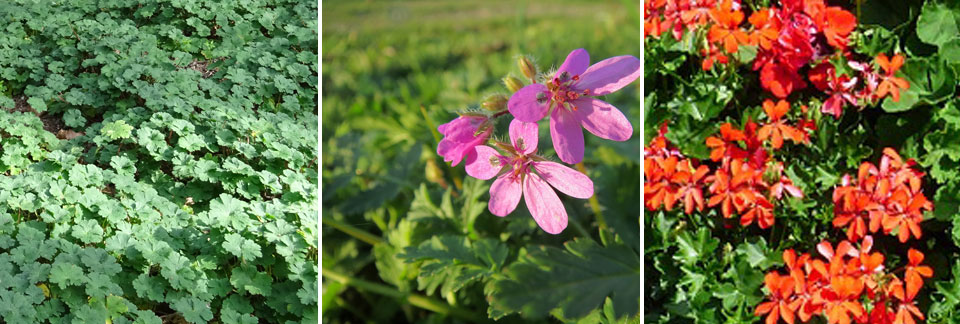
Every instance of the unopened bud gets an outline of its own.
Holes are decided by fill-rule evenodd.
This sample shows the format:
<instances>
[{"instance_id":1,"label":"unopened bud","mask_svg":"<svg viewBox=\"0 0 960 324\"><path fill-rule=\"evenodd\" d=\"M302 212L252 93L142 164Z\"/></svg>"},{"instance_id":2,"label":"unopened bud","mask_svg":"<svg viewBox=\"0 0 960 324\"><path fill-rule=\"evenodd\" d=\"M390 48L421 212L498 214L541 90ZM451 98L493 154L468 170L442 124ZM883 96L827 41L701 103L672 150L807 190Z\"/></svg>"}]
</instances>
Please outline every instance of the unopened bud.
<instances>
[{"instance_id":1,"label":"unopened bud","mask_svg":"<svg viewBox=\"0 0 960 324\"><path fill-rule=\"evenodd\" d=\"M502 79L502 80L504 84L509 90L511 92L516 92L523 88L523 84L522 81L512 76L508 76Z\"/></svg>"},{"instance_id":2,"label":"unopened bud","mask_svg":"<svg viewBox=\"0 0 960 324\"><path fill-rule=\"evenodd\" d=\"M523 75L529 79L533 80L537 73L536 66L525 56L521 56L518 61L518 65Z\"/></svg>"},{"instance_id":3,"label":"unopened bud","mask_svg":"<svg viewBox=\"0 0 960 324\"><path fill-rule=\"evenodd\" d=\"M505 109L508 101L507 97L501 94L496 94L487 97L482 104L482 107L487 110L496 112Z\"/></svg>"}]
</instances>

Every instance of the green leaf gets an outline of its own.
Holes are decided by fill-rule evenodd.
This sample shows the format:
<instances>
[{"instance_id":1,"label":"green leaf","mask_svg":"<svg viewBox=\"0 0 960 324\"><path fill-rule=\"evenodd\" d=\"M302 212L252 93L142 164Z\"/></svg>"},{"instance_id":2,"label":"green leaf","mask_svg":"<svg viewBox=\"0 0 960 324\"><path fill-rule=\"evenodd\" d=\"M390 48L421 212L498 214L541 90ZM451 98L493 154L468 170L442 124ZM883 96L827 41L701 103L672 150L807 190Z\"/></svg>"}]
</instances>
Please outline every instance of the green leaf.
<instances>
[{"instance_id":1,"label":"green leaf","mask_svg":"<svg viewBox=\"0 0 960 324\"><path fill-rule=\"evenodd\" d=\"M256 270L256 269L249 266L243 266L232 269L230 279L230 283L240 291L243 291L255 295L269 296L272 291L271 283L272 281L270 275Z\"/></svg>"},{"instance_id":2,"label":"green leaf","mask_svg":"<svg viewBox=\"0 0 960 324\"><path fill-rule=\"evenodd\" d=\"M438 286L442 285L441 294L445 296L455 292L472 282L499 272L508 252L507 247L500 242L492 239L485 239L480 241L472 242L465 236L443 235L421 243L418 247L409 247L398 257L406 259L408 263L423 261L418 278L419 289L426 290L428 295L432 294Z\"/></svg>"},{"instance_id":3,"label":"green leaf","mask_svg":"<svg viewBox=\"0 0 960 324\"><path fill-rule=\"evenodd\" d=\"M528 318L540 318L546 316L552 309L560 308L565 316L572 318L585 317L591 310L600 307L607 295L612 298L617 317L637 314L639 310L641 279L642 275L640 257L631 248L617 244L603 247L590 240L579 239L565 244L566 249L544 246L530 246L528 255L507 267L505 273L507 279L494 282L494 288L492 306L519 313Z\"/></svg>"},{"instance_id":4,"label":"green leaf","mask_svg":"<svg viewBox=\"0 0 960 324\"><path fill-rule=\"evenodd\" d=\"M749 263L751 267L762 269L766 269L774 265L780 264L782 262L776 252L767 247L765 239L763 237L753 240L754 242L745 241L737 247L736 252L739 255L743 255Z\"/></svg>"},{"instance_id":5,"label":"green leaf","mask_svg":"<svg viewBox=\"0 0 960 324\"><path fill-rule=\"evenodd\" d=\"M676 237L679 249L678 253L674 255L674 259L686 265L693 265L698 261L714 254L716 249L719 244L719 240L711 236L709 230L705 228L700 228L697 232L695 237L691 236L689 231L685 231Z\"/></svg>"},{"instance_id":6,"label":"green leaf","mask_svg":"<svg viewBox=\"0 0 960 324\"><path fill-rule=\"evenodd\" d=\"M104 231L96 221L91 219L77 220L77 224L73 225L71 234L84 243L91 243L102 242Z\"/></svg>"},{"instance_id":7,"label":"green leaf","mask_svg":"<svg viewBox=\"0 0 960 324\"><path fill-rule=\"evenodd\" d=\"M85 277L81 268L74 264L56 263L51 267L50 274L50 282L57 284L62 288L65 288L70 285L81 286L85 281Z\"/></svg>"},{"instance_id":8,"label":"green leaf","mask_svg":"<svg viewBox=\"0 0 960 324\"><path fill-rule=\"evenodd\" d=\"M31 97L27 99L27 103L35 110L39 113L43 113L47 110L47 106L44 100L41 99L36 97Z\"/></svg>"},{"instance_id":9,"label":"green leaf","mask_svg":"<svg viewBox=\"0 0 960 324\"><path fill-rule=\"evenodd\" d=\"M954 65L960 64L960 37L954 37L949 40L945 42L940 45L938 51L938 55L944 59L947 62Z\"/></svg>"},{"instance_id":10,"label":"green leaf","mask_svg":"<svg viewBox=\"0 0 960 324\"><path fill-rule=\"evenodd\" d=\"M171 308L181 313L187 321L196 324L208 323L213 318L213 314L209 304L195 297L184 297L177 300L170 305Z\"/></svg>"},{"instance_id":11,"label":"green leaf","mask_svg":"<svg viewBox=\"0 0 960 324\"><path fill-rule=\"evenodd\" d=\"M225 236L225 240L222 244L223 248L228 252L238 257L251 261L258 257L262 256L260 246L253 241L242 237L241 235L234 233L230 233Z\"/></svg>"},{"instance_id":12,"label":"green leaf","mask_svg":"<svg viewBox=\"0 0 960 324\"><path fill-rule=\"evenodd\" d=\"M130 138L132 133L133 127L129 125L123 120L119 120L102 125L103 126L100 131L102 135L107 137L112 140L121 139L125 139Z\"/></svg>"},{"instance_id":13,"label":"green leaf","mask_svg":"<svg viewBox=\"0 0 960 324\"><path fill-rule=\"evenodd\" d=\"M196 134L187 134L179 139L178 144L177 142L178 147L185 149L188 152L193 152L197 151L206 146L206 143L202 137Z\"/></svg>"},{"instance_id":14,"label":"green leaf","mask_svg":"<svg viewBox=\"0 0 960 324\"><path fill-rule=\"evenodd\" d=\"M932 298L933 302L929 311L930 321L934 323L936 319L942 319L955 318L960 315L959 306L960 308L960 261L955 261L951 272L953 276L944 280L937 281L933 284L936 289L935 294L943 297L941 298Z\"/></svg>"},{"instance_id":15,"label":"green leaf","mask_svg":"<svg viewBox=\"0 0 960 324\"><path fill-rule=\"evenodd\" d=\"M903 77L911 85L908 89L900 91L900 101L895 103L891 97L885 98L882 104L884 110L890 112L899 112L911 109L923 103L930 104L935 104L951 96L956 85L956 75L953 67L940 58L936 56L932 57L908 58L900 72Z\"/></svg>"},{"instance_id":16,"label":"green leaf","mask_svg":"<svg viewBox=\"0 0 960 324\"><path fill-rule=\"evenodd\" d=\"M63 120L65 124L70 127L77 128L84 126L86 123L86 119L82 115L80 109L70 109L65 112L63 116Z\"/></svg>"},{"instance_id":17,"label":"green leaf","mask_svg":"<svg viewBox=\"0 0 960 324\"><path fill-rule=\"evenodd\" d=\"M958 28L958 20L960 20L956 12L944 4L933 2L926 2L923 8L916 25L916 33L920 40L929 44L939 46L945 43L957 35L960 35L960 28Z\"/></svg>"},{"instance_id":18,"label":"green leaf","mask_svg":"<svg viewBox=\"0 0 960 324\"><path fill-rule=\"evenodd\" d=\"M881 106L884 111L892 113L906 111L911 109L920 102L919 95L916 91L905 90L907 91L901 91L899 101L894 101L892 97L888 97L884 99Z\"/></svg>"}]
</instances>

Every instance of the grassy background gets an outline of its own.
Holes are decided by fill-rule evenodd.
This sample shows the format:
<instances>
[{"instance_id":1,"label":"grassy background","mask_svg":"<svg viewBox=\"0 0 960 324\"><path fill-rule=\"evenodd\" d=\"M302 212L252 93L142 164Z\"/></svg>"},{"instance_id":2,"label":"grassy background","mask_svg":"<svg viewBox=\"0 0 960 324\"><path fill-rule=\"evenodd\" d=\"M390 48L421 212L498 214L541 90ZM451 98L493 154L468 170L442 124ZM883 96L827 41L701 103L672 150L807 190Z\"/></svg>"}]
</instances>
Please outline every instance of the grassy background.
<instances>
[{"instance_id":1,"label":"grassy background","mask_svg":"<svg viewBox=\"0 0 960 324\"><path fill-rule=\"evenodd\" d=\"M520 54L530 55L543 68L556 68L571 50L582 47L590 51L592 63L616 55L642 56L641 3L632 1L326 1L322 2L322 154L323 267L404 291L406 286L391 279L370 245L329 226L331 221L348 225L377 237L388 237L408 211L416 189L424 182L429 189L459 187L465 174L461 165L452 168L436 155L436 126L455 118L457 110L476 109L485 96L497 93L509 95L499 80L506 75L520 76L515 63ZM639 166L641 162L640 82L602 99L619 107L634 125L635 136L626 142L605 141L585 132L586 145L585 164L596 184L601 206L612 214L639 216ZM323 317L329 322L399 320L418 322L432 317L393 299L343 287L324 278ZM541 153L555 157L549 138L547 123L541 121ZM559 245L570 236L544 237L540 242ZM637 177L635 182L619 172L626 166ZM483 315L486 307L465 304ZM510 215L529 223L533 223L529 216ZM486 211L479 218L498 220Z\"/></svg>"}]
</instances>

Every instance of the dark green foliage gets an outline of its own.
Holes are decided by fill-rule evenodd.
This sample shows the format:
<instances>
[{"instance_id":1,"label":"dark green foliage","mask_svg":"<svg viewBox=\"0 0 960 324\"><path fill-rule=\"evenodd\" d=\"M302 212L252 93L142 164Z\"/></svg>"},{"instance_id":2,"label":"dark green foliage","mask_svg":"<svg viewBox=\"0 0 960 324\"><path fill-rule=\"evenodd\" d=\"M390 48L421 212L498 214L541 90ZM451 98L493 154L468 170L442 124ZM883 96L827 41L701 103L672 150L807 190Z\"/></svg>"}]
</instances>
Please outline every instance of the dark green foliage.
<instances>
[{"instance_id":1,"label":"dark green foliage","mask_svg":"<svg viewBox=\"0 0 960 324\"><path fill-rule=\"evenodd\" d=\"M62 2L6 1L0 7L5 29L0 35L0 81L5 89L0 99L0 269L0 317L9 322L161 323L160 316L178 316L191 323L225 322L315 323L317 319L318 235L317 231L318 169L316 158L318 61L316 1L68 1Z\"/></svg>"}]
</instances>

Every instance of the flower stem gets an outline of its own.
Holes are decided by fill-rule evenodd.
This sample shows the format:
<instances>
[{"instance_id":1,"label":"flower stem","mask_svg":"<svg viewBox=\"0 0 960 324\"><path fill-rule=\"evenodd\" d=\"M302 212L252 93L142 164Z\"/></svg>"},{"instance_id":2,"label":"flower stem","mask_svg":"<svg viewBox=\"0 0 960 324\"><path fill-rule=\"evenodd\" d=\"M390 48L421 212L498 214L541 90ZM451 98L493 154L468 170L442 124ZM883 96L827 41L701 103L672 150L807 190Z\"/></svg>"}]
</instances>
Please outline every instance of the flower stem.
<instances>
[{"instance_id":1,"label":"flower stem","mask_svg":"<svg viewBox=\"0 0 960 324\"><path fill-rule=\"evenodd\" d=\"M321 271L322 276L359 289L391 297L400 299L414 306L438 313L455 316L473 322L489 322L486 318L478 315L465 309L451 306L445 303L429 297L417 294L403 292L391 287L384 285L352 277L322 266Z\"/></svg>"},{"instance_id":2,"label":"flower stem","mask_svg":"<svg viewBox=\"0 0 960 324\"><path fill-rule=\"evenodd\" d=\"M503 110L493 114L491 117L492 118L497 118L510 112L506 109Z\"/></svg>"},{"instance_id":3,"label":"flower stem","mask_svg":"<svg viewBox=\"0 0 960 324\"><path fill-rule=\"evenodd\" d=\"M423 105L420 105L420 110L431 132L437 144L441 141L441 138L436 126L434 125L433 121L428 115Z\"/></svg>"},{"instance_id":4,"label":"flower stem","mask_svg":"<svg viewBox=\"0 0 960 324\"><path fill-rule=\"evenodd\" d=\"M322 223L332 227L362 241L372 245L375 245L383 242L383 239L377 236L353 226L332 218L330 217L321 217Z\"/></svg>"},{"instance_id":5,"label":"flower stem","mask_svg":"<svg viewBox=\"0 0 960 324\"><path fill-rule=\"evenodd\" d=\"M607 229L607 224L606 224L602 215L598 199L597 199L595 194L588 199L590 206L596 217L596 222L597 220L598 226L602 229ZM577 170L584 174L586 174L585 168L582 162L576 164Z\"/></svg>"}]
</instances>

